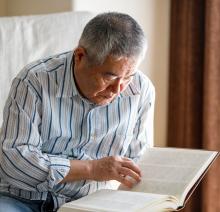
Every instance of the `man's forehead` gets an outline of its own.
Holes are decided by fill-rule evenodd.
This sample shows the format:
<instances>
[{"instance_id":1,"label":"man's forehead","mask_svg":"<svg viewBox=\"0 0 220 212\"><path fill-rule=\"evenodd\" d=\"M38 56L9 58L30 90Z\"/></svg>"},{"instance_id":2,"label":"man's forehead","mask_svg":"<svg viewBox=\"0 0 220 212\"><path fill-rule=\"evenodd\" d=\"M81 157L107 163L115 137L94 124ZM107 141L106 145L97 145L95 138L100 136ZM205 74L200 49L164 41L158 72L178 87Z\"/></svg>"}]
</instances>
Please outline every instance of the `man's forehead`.
<instances>
[{"instance_id":1,"label":"man's forehead","mask_svg":"<svg viewBox=\"0 0 220 212\"><path fill-rule=\"evenodd\" d=\"M110 57L109 56L106 60L107 64L114 66L120 67L121 68L125 70L129 70L127 71L131 72L129 71L135 69L138 63L138 62L139 61L134 58L129 58L125 57L115 58L117 59Z\"/></svg>"},{"instance_id":2,"label":"man's forehead","mask_svg":"<svg viewBox=\"0 0 220 212\"><path fill-rule=\"evenodd\" d=\"M125 64L131 64L136 63L137 59L133 57L127 57L123 56L119 57L114 57L110 55L106 57L106 61L111 61L109 62L116 63L121 62Z\"/></svg>"}]
</instances>

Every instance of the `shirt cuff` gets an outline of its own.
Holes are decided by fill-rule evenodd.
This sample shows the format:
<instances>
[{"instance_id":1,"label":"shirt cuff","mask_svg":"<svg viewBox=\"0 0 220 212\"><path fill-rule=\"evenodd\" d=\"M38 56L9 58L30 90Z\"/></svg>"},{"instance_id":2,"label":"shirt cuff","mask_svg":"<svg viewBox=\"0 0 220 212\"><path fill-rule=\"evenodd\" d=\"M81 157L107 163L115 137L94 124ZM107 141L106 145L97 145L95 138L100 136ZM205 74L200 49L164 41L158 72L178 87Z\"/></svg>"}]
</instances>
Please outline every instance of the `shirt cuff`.
<instances>
[{"instance_id":1,"label":"shirt cuff","mask_svg":"<svg viewBox=\"0 0 220 212\"><path fill-rule=\"evenodd\" d=\"M48 157L50 161L49 168L49 172L46 181L40 184L38 184L37 189L42 192L43 191L49 191L53 189L54 187L55 186L62 181L69 172L70 168L70 160L65 158L62 158L58 156L54 156L48 155Z\"/></svg>"}]
</instances>

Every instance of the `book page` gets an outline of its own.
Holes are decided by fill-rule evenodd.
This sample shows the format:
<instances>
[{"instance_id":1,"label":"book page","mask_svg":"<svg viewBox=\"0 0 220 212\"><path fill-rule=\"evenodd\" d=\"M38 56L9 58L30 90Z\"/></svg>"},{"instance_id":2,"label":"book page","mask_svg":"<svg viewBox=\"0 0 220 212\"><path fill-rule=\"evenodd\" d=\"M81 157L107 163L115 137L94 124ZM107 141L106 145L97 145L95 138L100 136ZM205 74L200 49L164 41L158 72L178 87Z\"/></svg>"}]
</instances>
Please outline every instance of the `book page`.
<instances>
[{"instance_id":1,"label":"book page","mask_svg":"<svg viewBox=\"0 0 220 212\"><path fill-rule=\"evenodd\" d=\"M72 211L70 212L81 211L116 211L120 212L143 211L149 211L149 209L153 209L155 206L161 212L165 204L167 208L174 207L178 207L175 204L175 200L165 195L159 195L142 193L125 191L113 190L101 190L80 199L64 204L58 212L67 212Z\"/></svg>"},{"instance_id":2,"label":"book page","mask_svg":"<svg viewBox=\"0 0 220 212\"><path fill-rule=\"evenodd\" d=\"M216 152L200 150L194 150L174 148L149 148L139 163L140 167L142 171L142 178L141 182L134 186L131 190L136 191L150 193L162 194L171 195L177 197L180 201L183 205L183 199L186 194L190 189L208 165L213 159L217 153ZM120 190L128 190L125 186L120 186Z\"/></svg>"}]
</instances>

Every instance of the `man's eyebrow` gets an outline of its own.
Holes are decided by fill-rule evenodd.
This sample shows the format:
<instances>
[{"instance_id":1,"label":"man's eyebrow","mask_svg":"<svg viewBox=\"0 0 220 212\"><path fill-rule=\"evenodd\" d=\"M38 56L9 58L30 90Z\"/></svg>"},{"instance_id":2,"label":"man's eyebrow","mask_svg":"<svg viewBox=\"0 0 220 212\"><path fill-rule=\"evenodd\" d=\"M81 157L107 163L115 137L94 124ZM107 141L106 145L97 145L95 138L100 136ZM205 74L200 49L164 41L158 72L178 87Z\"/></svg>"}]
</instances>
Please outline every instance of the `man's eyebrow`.
<instances>
[{"instance_id":1,"label":"man's eyebrow","mask_svg":"<svg viewBox=\"0 0 220 212\"><path fill-rule=\"evenodd\" d=\"M106 75L109 75L118 77L119 75L116 74L111 72L105 72ZM135 75L137 73L132 73L134 74L131 74L125 77L131 77Z\"/></svg>"},{"instance_id":2,"label":"man's eyebrow","mask_svg":"<svg viewBox=\"0 0 220 212\"><path fill-rule=\"evenodd\" d=\"M118 75L109 71L104 73L107 75L116 76L118 76Z\"/></svg>"}]
</instances>

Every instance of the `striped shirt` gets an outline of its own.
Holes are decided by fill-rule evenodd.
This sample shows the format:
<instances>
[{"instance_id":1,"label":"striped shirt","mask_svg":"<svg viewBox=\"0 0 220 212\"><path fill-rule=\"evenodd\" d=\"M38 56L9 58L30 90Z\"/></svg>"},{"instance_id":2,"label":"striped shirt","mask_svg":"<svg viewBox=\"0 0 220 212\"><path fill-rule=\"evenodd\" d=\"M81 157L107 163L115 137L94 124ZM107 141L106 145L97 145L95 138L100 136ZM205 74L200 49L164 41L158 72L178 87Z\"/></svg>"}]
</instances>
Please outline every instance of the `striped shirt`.
<instances>
[{"instance_id":1,"label":"striped shirt","mask_svg":"<svg viewBox=\"0 0 220 212\"><path fill-rule=\"evenodd\" d=\"M138 71L129 85L125 90L108 105L100 106L91 103L80 95L76 87L71 66L73 56L73 52L71 51L36 61L26 66L17 76L13 81L12 85L4 110L4 116L0 139L0 191L9 193L24 198L34 200L45 200L48 192L51 192L54 202L54 210L58 208L65 202L82 197L99 189L108 188L109 182L99 182L88 180L84 180L61 184L60 181L68 174L70 167L70 160L91 160L114 155L126 156L135 160L139 158L143 153L144 149L153 145L153 119L155 92L154 87L150 81L145 75Z\"/></svg>"}]
</instances>

